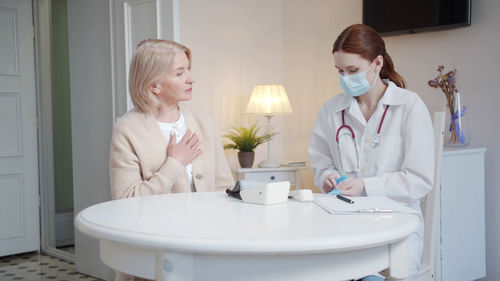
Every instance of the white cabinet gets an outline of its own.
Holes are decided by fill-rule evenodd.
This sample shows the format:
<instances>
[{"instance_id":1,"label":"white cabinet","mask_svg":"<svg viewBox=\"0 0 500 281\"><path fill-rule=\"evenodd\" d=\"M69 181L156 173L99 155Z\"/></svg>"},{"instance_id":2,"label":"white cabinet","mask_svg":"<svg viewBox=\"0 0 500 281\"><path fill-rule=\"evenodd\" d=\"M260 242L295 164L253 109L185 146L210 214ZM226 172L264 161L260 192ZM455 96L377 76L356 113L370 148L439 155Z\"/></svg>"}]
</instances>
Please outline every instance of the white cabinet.
<instances>
[{"instance_id":1,"label":"white cabinet","mask_svg":"<svg viewBox=\"0 0 500 281\"><path fill-rule=\"evenodd\" d=\"M289 181L291 186L295 187L296 189L300 188L302 184L301 182L299 170L305 168L303 165L298 167L289 167L267 168L241 168L236 171L237 180L250 180L255 181L270 182Z\"/></svg>"},{"instance_id":2,"label":"white cabinet","mask_svg":"<svg viewBox=\"0 0 500 281\"><path fill-rule=\"evenodd\" d=\"M441 245L440 250L441 259L437 261L436 274L437 280L448 281L469 281L481 278L486 276L485 255L485 189L484 154L487 149L481 148L475 149L461 149L445 150L443 153L441 175L441 196L440 241Z\"/></svg>"}]
</instances>

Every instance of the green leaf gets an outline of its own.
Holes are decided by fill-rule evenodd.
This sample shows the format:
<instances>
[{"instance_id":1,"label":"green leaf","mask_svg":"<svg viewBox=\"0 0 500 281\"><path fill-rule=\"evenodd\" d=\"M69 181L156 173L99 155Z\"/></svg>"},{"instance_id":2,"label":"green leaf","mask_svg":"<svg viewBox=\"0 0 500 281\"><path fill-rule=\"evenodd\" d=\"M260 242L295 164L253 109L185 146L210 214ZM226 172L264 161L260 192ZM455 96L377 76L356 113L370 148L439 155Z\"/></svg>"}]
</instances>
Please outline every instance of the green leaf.
<instances>
[{"instance_id":1,"label":"green leaf","mask_svg":"<svg viewBox=\"0 0 500 281\"><path fill-rule=\"evenodd\" d=\"M254 123L247 128L245 127L236 127L232 126L232 130L222 136L233 142L234 143L226 144L224 145L224 149L234 149L238 150L242 152L252 152L257 147L261 144L271 140L277 133L269 133L267 132L262 135L258 136L258 132L260 128Z\"/></svg>"}]
</instances>

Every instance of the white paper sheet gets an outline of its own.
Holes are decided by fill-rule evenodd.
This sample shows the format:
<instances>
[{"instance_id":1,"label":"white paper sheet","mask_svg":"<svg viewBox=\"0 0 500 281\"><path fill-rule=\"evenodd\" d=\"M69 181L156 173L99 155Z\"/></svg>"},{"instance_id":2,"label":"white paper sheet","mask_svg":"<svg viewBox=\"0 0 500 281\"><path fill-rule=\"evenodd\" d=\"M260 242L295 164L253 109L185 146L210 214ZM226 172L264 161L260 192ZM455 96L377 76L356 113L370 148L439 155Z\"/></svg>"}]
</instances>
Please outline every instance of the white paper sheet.
<instances>
[{"instance_id":1,"label":"white paper sheet","mask_svg":"<svg viewBox=\"0 0 500 281\"><path fill-rule=\"evenodd\" d=\"M338 199L335 195L317 194L314 197L316 202L329 210L334 214L353 214L376 213L394 213L417 214L417 211L401 203L395 201L386 197L353 197L343 196L355 201L351 204Z\"/></svg>"}]
</instances>

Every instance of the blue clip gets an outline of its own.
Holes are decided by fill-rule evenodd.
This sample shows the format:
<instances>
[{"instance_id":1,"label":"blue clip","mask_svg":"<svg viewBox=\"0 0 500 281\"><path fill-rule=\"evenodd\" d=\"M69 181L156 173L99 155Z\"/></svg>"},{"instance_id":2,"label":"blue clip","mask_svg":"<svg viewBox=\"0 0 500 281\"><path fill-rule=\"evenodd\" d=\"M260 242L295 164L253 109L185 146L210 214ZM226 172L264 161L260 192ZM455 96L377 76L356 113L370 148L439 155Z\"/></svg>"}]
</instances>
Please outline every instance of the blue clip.
<instances>
[{"instance_id":1,"label":"blue clip","mask_svg":"<svg viewBox=\"0 0 500 281\"><path fill-rule=\"evenodd\" d=\"M329 192L328 195L341 195L341 191L339 189L335 188Z\"/></svg>"},{"instance_id":2,"label":"blue clip","mask_svg":"<svg viewBox=\"0 0 500 281\"><path fill-rule=\"evenodd\" d=\"M344 175L342 176L337 179L336 180L337 185L338 184L344 180L348 178L346 177L348 176Z\"/></svg>"},{"instance_id":3,"label":"blue clip","mask_svg":"<svg viewBox=\"0 0 500 281\"><path fill-rule=\"evenodd\" d=\"M330 195L341 195L341 191L339 189L335 188L328 193ZM338 184L344 180L348 178L346 177L348 176L344 175L342 176L337 179L336 178L336 183Z\"/></svg>"},{"instance_id":4,"label":"blue clip","mask_svg":"<svg viewBox=\"0 0 500 281\"><path fill-rule=\"evenodd\" d=\"M341 195L341 191L339 189L335 188L328 193L330 195ZM348 176L344 175L336 179L336 183L338 184L344 180L348 178L346 177Z\"/></svg>"}]
</instances>

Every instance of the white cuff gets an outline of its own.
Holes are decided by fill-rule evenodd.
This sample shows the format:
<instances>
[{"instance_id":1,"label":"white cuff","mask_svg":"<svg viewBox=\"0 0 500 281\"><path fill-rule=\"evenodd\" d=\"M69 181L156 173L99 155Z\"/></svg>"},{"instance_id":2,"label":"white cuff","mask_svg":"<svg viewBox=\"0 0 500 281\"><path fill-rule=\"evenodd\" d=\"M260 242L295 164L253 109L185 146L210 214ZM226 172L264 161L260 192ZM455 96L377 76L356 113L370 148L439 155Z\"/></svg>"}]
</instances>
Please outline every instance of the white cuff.
<instances>
[{"instance_id":1,"label":"white cuff","mask_svg":"<svg viewBox=\"0 0 500 281\"><path fill-rule=\"evenodd\" d=\"M385 191L383 187L382 177L368 177L370 178L365 178L363 179L365 187L365 191L367 196L385 196Z\"/></svg>"}]
</instances>

